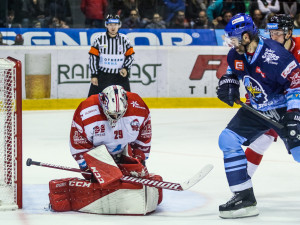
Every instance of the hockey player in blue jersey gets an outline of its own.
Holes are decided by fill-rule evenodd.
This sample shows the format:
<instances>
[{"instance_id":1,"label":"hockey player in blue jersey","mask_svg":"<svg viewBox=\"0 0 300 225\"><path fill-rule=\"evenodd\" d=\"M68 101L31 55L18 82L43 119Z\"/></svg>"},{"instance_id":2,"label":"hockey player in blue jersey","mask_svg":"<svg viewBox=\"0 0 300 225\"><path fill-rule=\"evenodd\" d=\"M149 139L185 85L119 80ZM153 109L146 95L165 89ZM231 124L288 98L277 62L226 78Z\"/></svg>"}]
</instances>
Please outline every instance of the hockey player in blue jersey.
<instances>
[{"instance_id":1,"label":"hockey player in blue jersey","mask_svg":"<svg viewBox=\"0 0 300 225\"><path fill-rule=\"evenodd\" d=\"M278 129L246 109L240 108L224 130L221 133L219 137L219 147L223 151L225 171L230 188L234 195L227 203L219 206L220 217L225 218L237 218L242 217L255 216L259 214L256 204L251 178L247 172L247 160L241 145L248 145L261 135L271 128L273 128L283 140L289 152L297 162L300 162L300 113L299 109L300 105L300 67L297 61L292 54L285 49L282 45L275 41L261 37L250 16L246 14L236 14L229 22L225 28L225 35L228 42L232 47L228 54L228 69L225 75L220 78L217 93L219 99L231 106L240 98L239 90L240 80L243 82L250 99L251 106L261 112L276 120L284 125L285 129Z\"/></svg>"}]
</instances>

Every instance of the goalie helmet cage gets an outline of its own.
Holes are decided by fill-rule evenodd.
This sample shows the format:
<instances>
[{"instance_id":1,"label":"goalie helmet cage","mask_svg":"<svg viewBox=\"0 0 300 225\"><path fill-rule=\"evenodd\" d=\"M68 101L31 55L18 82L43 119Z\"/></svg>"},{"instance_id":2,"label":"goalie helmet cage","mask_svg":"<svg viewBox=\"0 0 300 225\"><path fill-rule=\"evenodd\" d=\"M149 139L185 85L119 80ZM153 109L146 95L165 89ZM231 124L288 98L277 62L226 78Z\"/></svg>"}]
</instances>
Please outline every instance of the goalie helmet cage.
<instances>
[{"instance_id":1,"label":"goalie helmet cage","mask_svg":"<svg viewBox=\"0 0 300 225\"><path fill-rule=\"evenodd\" d=\"M18 208L22 208L22 71L22 66L20 61L11 57L0 58L0 210L13 210Z\"/></svg>"}]
</instances>

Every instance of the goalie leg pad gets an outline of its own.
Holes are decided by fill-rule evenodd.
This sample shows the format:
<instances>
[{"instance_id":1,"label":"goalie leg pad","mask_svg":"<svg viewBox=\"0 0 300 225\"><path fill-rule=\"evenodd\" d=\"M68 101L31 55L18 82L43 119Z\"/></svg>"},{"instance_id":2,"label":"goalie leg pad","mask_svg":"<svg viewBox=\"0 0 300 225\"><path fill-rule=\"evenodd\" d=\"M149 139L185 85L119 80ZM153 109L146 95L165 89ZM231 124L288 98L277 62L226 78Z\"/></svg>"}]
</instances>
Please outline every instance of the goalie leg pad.
<instances>
[{"instance_id":1,"label":"goalie leg pad","mask_svg":"<svg viewBox=\"0 0 300 225\"><path fill-rule=\"evenodd\" d=\"M75 178L67 178L63 179L51 180L49 183L49 197L50 203L52 210L60 212L69 211L71 210L71 206L69 188L69 181L70 181Z\"/></svg>"},{"instance_id":2,"label":"goalie leg pad","mask_svg":"<svg viewBox=\"0 0 300 225\"><path fill-rule=\"evenodd\" d=\"M102 214L125 215L145 215L154 211L158 204L158 200L159 196L157 188L143 186L143 189L122 189L111 191L107 194L83 207L83 208L78 209L78 211L88 213ZM106 190L102 190L103 193Z\"/></svg>"},{"instance_id":3,"label":"goalie leg pad","mask_svg":"<svg viewBox=\"0 0 300 225\"><path fill-rule=\"evenodd\" d=\"M159 181L163 181L163 179L160 175L152 174L152 172L149 176L149 179ZM163 189L161 188L157 188L158 190L158 195L159 193L158 200L158 205L162 202L163 198Z\"/></svg>"},{"instance_id":4,"label":"goalie leg pad","mask_svg":"<svg viewBox=\"0 0 300 225\"><path fill-rule=\"evenodd\" d=\"M115 182L106 189L104 189L97 183L92 183L83 179L75 178L67 178L65 179L53 180L49 182L50 190L49 196L51 205L53 210L58 212L69 211L76 211L88 213L103 214L128 215L144 215L154 211L162 198L162 193L157 188L144 186L141 184L132 184L119 182ZM152 175L153 179L157 180L162 179L157 175Z\"/></svg>"}]
</instances>

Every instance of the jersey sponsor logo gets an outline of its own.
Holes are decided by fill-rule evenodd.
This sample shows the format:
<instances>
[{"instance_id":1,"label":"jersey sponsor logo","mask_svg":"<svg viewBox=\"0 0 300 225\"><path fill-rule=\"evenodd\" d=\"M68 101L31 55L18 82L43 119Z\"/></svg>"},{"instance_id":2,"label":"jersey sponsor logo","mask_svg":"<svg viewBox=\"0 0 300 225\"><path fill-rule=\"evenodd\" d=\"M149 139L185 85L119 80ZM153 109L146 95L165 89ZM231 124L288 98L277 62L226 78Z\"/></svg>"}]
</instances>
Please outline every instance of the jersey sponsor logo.
<instances>
[{"instance_id":1,"label":"jersey sponsor logo","mask_svg":"<svg viewBox=\"0 0 300 225\"><path fill-rule=\"evenodd\" d=\"M141 107L137 101L133 101L129 104L133 105L131 106L135 108L146 109L145 107Z\"/></svg>"},{"instance_id":2,"label":"jersey sponsor logo","mask_svg":"<svg viewBox=\"0 0 300 225\"><path fill-rule=\"evenodd\" d=\"M250 99L252 99L255 103L259 104L263 104L267 102L267 95L265 91L259 82L257 81L253 78L248 75L247 75L245 76L244 77L244 81L243 81L247 91Z\"/></svg>"},{"instance_id":3,"label":"jersey sponsor logo","mask_svg":"<svg viewBox=\"0 0 300 225\"><path fill-rule=\"evenodd\" d=\"M278 56L274 53L275 51L271 49L269 49L267 48L262 56L262 57L266 63L271 64L277 65L279 63L274 61L278 61L279 57L280 56Z\"/></svg>"},{"instance_id":4,"label":"jersey sponsor logo","mask_svg":"<svg viewBox=\"0 0 300 225\"><path fill-rule=\"evenodd\" d=\"M118 145L117 146L114 150L110 151L113 153L120 152L118 151L122 150L122 145L120 144Z\"/></svg>"},{"instance_id":5,"label":"jersey sponsor logo","mask_svg":"<svg viewBox=\"0 0 300 225\"><path fill-rule=\"evenodd\" d=\"M256 73L262 74L261 75L264 79L266 77L265 74L265 73L262 72L260 67L257 66L256 69Z\"/></svg>"},{"instance_id":6,"label":"jersey sponsor logo","mask_svg":"<svg viewBox=\"0 0 300 225\"><path fill-rule=\"evenodd\" d=\"M152 134L152 129L151 124L147 124L143 129L141 132L141 136L144 138L151 138Z\"/></svg>"},{"instance_id":7,"label":"jersey sponsor logo","mask_svg":"<svg viewBox=\"0 0 300 225\"><path fill-rule=\"evenodd\" d=\"M300 85L300 79L299 72L297 72L292 76L290 77L291 81L290 87L291 87L295 88L293 87L299 87Z\"/></svg>"},{"instance_id":8,"label":"jersey sponsor logo","mask_svg":"<svg viewBox=\"0 0 300 225\"><path fill-rule=\"evenodd\" d=\"M75 131L73 137L74 144L76 145L81 144L79 145L83 144L87 144L87 141L85 137L84 139L84 137L80 135L78 131Z\"/></svg>"},{"instance_id":9,"label":"jersey sponsor logo","mask_svg":"<svg viewBox=\"0 0 300 225\"><path fill-rule=\"evenodd\" d=\"M97 136L105 136L105 125L103 124L99 127L100 126L96 126L92 129L94 129L94 135Z\"/></svg>"},{"instance_id":10,"label":"jersey sponsor logo","mask_svg":"<svg viewBox=\"0 0 300 225\"><path fill-rule=\"evenodd\" d=\"M289 95L288 93L286 97L287 101L295 100L299 101L300 97L300 94L298 93L289 93Z\"/></svg>"},{"instance_id":11,"label":"jersey sponsor logo","mask_svg":"<svg viewBox=\"0 0 300 225\"><path fill-rule=\"evenodd\" d=\"M130 123L130 124L132 128L133 131L139 131L140 125L139 121L136 119L134 120Z\"/></svg>"},{"instance_id":12,"label":"jersey sponsor logo","mask_svg":"<svg viewBox=\"0 0 300 225\"><path fill-rule=\"evenodd\" d=\"M293 69L297 67L297 65L294 59L292 62L288 64L288 65L283 71L281 74L281 75L283 78L287 78L287 77L291 72Z\"/></svg>"},{"instance_id":13,"label":"jersey sponsor logo","mask_svg":"<svg viewBox=\"0 0 300 225\"><path fill-rule=\"evenodd\" d=\"M278 26L278 24L276 23L268 23L267 25L267 29L275 29L275 30L279 29Z\"/></svg>"},{"instance_id":14,"label":"jersey sponsor logo","mask_svg":"<svg viewBox=\"0 0 300 225\"><path fill-rule=\"evenodd\" d=\"M277 109L271 109L273 110L269 110L264 112L261 112L268 117L276 120L277 121L281 120L280 119L280 116L276 110Z\"/></svg>"},{"instance_id":15,"label":"jersey sponsor logo","mask_svg":"<svg viewBox=\"0 0 300 225\"><path fill-rule=\"evenodd\" d=\"M91 169L95 177L100 184L101 184L105 182L102 177L98 170L97 171L96 167L91 167Z\"/></svg>"},{"instance_id":16,"label":"jersey sponsor logo","mask_svg":"<svg viewBox=\"0 0 300 225\"><path fill-rule=\"evenodd\" d=\"M236 24L236 23L244 21L244 17L240 17L232 21L232 25Z\"/></svg>"},{"instance_id":17,"label":"jersey sponsor logo","mask_svg":"<svg viewBox=\"0 0 300 225\"><path fill-rule=\"evenodd\" d=\"M69 186L81 187L85 187L89 188L91 185L91 183L90 182L80 181L69 181Z\"/></svg>"},{"instance_id":18,"label":"jersey sponsor logo","mask_svg":"<svg viewBox=\"0 0 300 225\"><path fill-rule=\"evenodd\" d=\"M96 115L100 115L100 113L99 109L97 105L92 105L94 106L91 106L82 110L80 113L80 114L82 121L87 119Z\"/></svg>"},{"instance_id":19,"label":"jersey sponsor logo","mask_svg":"<svg viewBox=\"0 0 300 225\"><path fill-rule=\"evenodd\" d=\"M244 64L242 60L235 60L234 63L235 69L240 71L244 71Z\"/></svg>"},{"instance_id":20,"label":"jersey sponsor logo","mask_svg":"<svg viewBox=\"0 0 300 225\"><path fill-rule=\"evenodd\" d=\"M83 128L79 125L73 120L72 123L72 127L74 127L81 133L83 133Z\"/></svg>"},{"instance_id":21,"label":"jersey sponsor logo","mask_svg":"<svg viewBox=\"0 0 300 225\"><path fill-rule=\"evenodd\" d=\"M119 55L105 54L101 53L101 56L99 62L100 67L107 68L114 68L118 69L122 67L124 60L125 57L123 53L122 53Z\"/></svg>"}]
</instances>

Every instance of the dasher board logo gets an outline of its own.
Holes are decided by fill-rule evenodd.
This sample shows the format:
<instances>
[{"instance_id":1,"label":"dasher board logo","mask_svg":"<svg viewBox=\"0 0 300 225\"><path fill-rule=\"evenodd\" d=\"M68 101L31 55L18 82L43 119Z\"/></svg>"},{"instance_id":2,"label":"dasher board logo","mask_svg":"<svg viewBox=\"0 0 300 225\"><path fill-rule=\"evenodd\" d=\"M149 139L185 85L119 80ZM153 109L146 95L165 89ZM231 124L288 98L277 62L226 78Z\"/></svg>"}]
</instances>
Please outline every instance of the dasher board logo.
<instances>
[{"instance_id":1,"label":"dasher board logo","mask_svg":"<svg viewBox=\"0 0 300 225\"><path fill-rule=\"evenodd\" d=\"M242 60L235 60L234 63L235 69L240 71L244 71L244 64Z\"/></svg>"}]
</instances>

